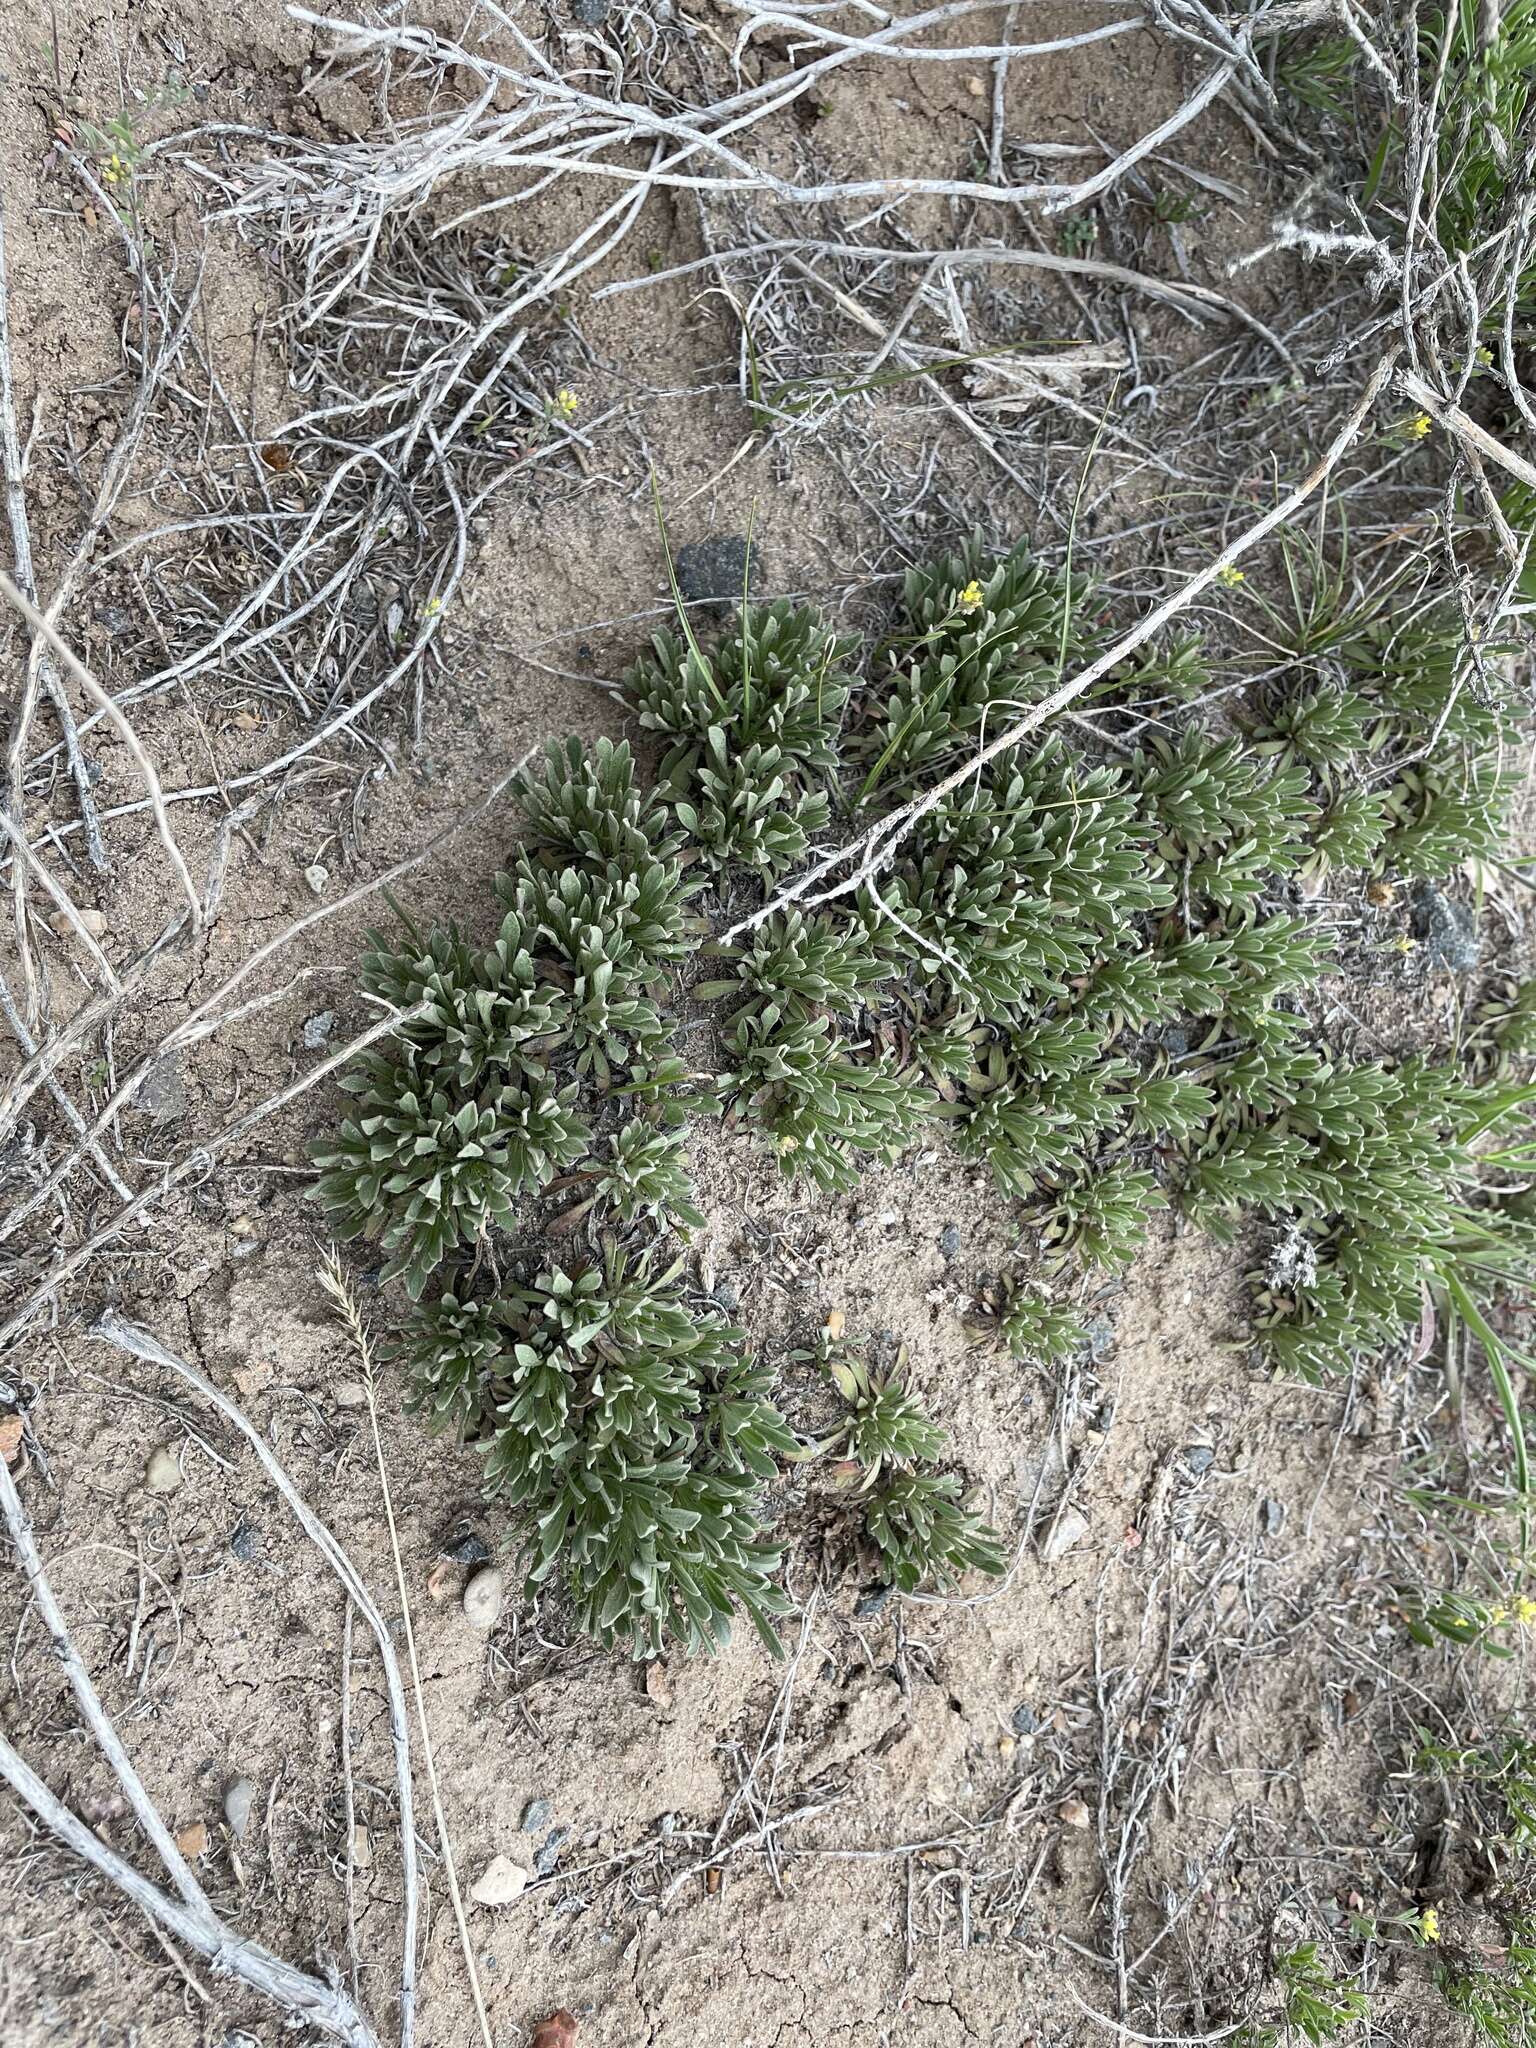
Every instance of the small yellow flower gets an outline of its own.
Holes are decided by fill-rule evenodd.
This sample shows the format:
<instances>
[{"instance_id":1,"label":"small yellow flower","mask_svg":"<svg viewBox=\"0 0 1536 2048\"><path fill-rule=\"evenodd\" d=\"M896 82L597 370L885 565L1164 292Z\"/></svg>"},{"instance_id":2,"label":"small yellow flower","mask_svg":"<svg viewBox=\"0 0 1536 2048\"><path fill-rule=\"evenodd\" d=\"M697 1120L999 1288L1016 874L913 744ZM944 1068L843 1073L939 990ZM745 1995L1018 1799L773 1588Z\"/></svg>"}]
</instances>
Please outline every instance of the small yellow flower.
<instances>
[{"instance_id":1,"label":"small yellow flower","mask_svg":"<svg viewBox=\"0 0 1536 2048\"><path fill-rule=\"evenodd\" d=\"M1436 1909L1432 1906L1423 1909L1420 1918L1419 1930L1421 1937L1426 1944L1432 1944L1438 1942L1440 1934L1439 1917Z\"/></svg>"},{"instance_id":2,"label":"small yellow flower","mask_svg":"<svg viewBox=\"0 0 1536 2048\"><path fill-rule=\"evenodd\" d=\"M1536 1623L1536 1599L1529 1596L1520 1596L1514 1604L1514 1618L1522 1626L1529 1627Z\"/></svg>"},{"instance_id":3,"label":"small yellow flower","mask_svg":"<svg viewBox=\"0 0 1536 2048\"><path fill-rule=\"evenodd\" d=\"M1409 421L1406 430L1413 439L1423 439L1430 433L1433 422L1427 413L1420 412Z\"/></svg>"},{"instance_id":4,"label":"small yellow flower","mask_svg":"<svg viewBox=\"0 0 1536 2048\"><path fill-rule=\"evenodd\" d=\"M443 601L439 598L434 596L426 601L421 608L420 616L424 620L431 620L443 612Z\"/></svg>"},{"instance_id":5,"label":"small yellow flower","mask_svg":"<svg viewBox=\"0 0 1536 2048\"><path fill-rule=\"evenodd\" d=\"M580 408L581 400L578 394L569 387L560 387L555 396L555 408L561 417L567 420L573 418Z\"/></svg>"},{"instance_id":6,"label":"small yellow flower","mask_svg":"<svg viewBox=\"0 0 1536 2048\"><path fill-rule=\"evenodd\" d=\"M973 579L958 594L958 605L965 611L974 611L982 605L984 597L983 588L979 581Z\"/></svg>"},{"instance_id":7,"label":"small yellow flower","mask_svg":"<svg viewBox=\"0 0 1536 2048\"><path fill-rule=\"evenodd\" d=\"M125 175L126 167L118 153L114 152L103 167L103 181L111 186L120 182Z\"/></svg>"},{"instance_id":8,"label":"small yellow flower","mask_svg":"<svg viewBox=\"0 0 1536 2048\"><path fill-rule=\"evenodd\" d=\"M1218 581L1225 587L1231 589L1237 588L1245 582L1245 573L1234 566L1228 564L1218 572Z\"/></svg>"},{"instance_id":9,"label":"small yellow flower","mask_svg":"<svg viewBox=\"0 0 1536 2048\"><path fill-rule=\"evenodd\" d=\"M1501 1626L1510 1619L1510 1609L1505 1605L1501 1603L1496 1605L1489 1610L1489 1626Z\"/></svg>"}]
</instances>

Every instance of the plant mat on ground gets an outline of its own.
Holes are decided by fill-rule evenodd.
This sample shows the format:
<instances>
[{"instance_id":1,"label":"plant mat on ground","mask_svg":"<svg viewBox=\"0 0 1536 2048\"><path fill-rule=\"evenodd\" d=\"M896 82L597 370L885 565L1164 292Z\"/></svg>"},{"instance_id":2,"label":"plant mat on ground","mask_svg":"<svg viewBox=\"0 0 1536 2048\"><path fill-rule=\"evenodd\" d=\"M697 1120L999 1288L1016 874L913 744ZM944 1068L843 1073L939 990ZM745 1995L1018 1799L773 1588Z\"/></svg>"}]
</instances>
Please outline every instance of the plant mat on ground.
<instances>
[{"instance_id":1,"label":"plant mat on ground","mask_svg":"<svg viewBox=\"0 0 1536 2048\"><path fill-rule=\"evenodd\" d=\"M946 771L992 724L1049 695L1066 662L1090 659L1105 635L1090 588L1018 549L995 561L974 544L910 575L886 635L867 655L803 606L744 603L736 626L707 649L684 618L630 669L622 693L659 760L648 782L626 742L554 746L520 786L526 837L496 889L503 917L489 946L455 927L374 934L363 986L416 1019L347 1083L358 1109L318 1150L317 1200L341 1236L377 1241L412 1299L394 1350L429 1421L481 1444L489 1488L519 1515L530 1590L558 1574L584 1630L654 1656L667 1633L708 1646L739 1603L771 1640L775 1555L755 1539L757 1488L799 1452L774 1403L772 1376L719 1314L689 1309L657 1245L698 1225L685 1159L689 1121L720 1112L758 1132L784 1175L836 1194L940 1128L1020 1205L1038 1244L980 1316L1026 1361L1060 1365L1083 1341L1076 1304L1129 1269L1165 1210L1249 1253L1253 1346L1268 1363L1319 1381L1413 1334L1429 1310L1482 1347L1527 1484L1513 1345L1494 1328L1494 1300L1528 1283L1533 1243L1517 1118L1534 1091L1506 1071L1521 1041L1522 996L1500 998L1472 1038L1499 1056L1478 1074L1456 1057L1354 1060L1336 1051L1310 1008L1332 965L1319 891L1342 870L1423 884L1500 857L1514 716L1465 686L1453 612L1331 607L1326 689L1305 677L1330 591L1323 555L1286 540L1296 616L1261 612L1261 637L1291 641L1298 681L1269 677L1214 724L1199 708L1214 680L1197 642L1169 644L1113 669L1090 694L1099 746L1049 737L945 786ZM859 819L936 786L884 868L831 910L769 904L705 947L725 973L691 980L683 968L709 930L803 859L836 810ZM966 1533L954 1479L922 1472L934 1442L876 1495L866 1524L896 1583L911 1591L942 1558L1001 1569L988 1533ZM871 1430L906 1427L898 1388L832 1366ZM547 1263L549 1234L576 1221L593 1251ZM715 1058L681 1057L709 1004Z\"/></svg>"}]
</instances>

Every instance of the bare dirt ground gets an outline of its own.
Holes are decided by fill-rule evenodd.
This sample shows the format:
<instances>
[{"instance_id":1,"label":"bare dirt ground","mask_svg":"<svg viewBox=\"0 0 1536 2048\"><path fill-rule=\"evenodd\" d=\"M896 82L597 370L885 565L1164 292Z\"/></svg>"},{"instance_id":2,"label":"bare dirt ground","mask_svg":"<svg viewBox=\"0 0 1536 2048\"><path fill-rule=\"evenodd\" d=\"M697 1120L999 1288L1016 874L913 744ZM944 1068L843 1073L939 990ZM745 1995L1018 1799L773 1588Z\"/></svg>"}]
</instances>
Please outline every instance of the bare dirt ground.
<instances>
[{"instance_id":1,"label":"bare dirt ground","mask_svg":"<svg viewBox=\"0 0 1536 2048\"><path fill-rule=\"evenodd\" d=\"M774 230L773 197L652 192L612 256L529 314L515 379L530 396L423 663L315 745L432 605L439 537L348 591L354 641L322 644L326 606L270 654L234 646L133 705L135 727L169 794L176 836L198 885L236 813L218 917L155 952L102 1040L82 1041L60 1076L88 1117L143 1059L151 1072L107 1125L110 1162L75 1173L0 1250L0 1322L28 1313L0 1370L27 1413L17 1479L75 1638L150 1794L231 1923L302 1966L326 1958L390 2038L403 1883L385 1700L371 1643L248 1448L176 1378L90 1336L104 1307L139 1321L233 1396L346 1548L397 1631L399 1603L358 1367L314 1277L327 1240L306 1194L306 1142L337 1109L325 1078L205 1157L197 1149L368 1028L352 965L377 896L310 924L240 990L272 1002L163 1057L164 1037L266 943L427 844L545 737L623 730L609 683L669 608L651 479L675 544L754 529L764 584L866 621L907 560L972 528L1060 553L1086 450L1099 439L1078 535L1111 600L1159 597L1323 437L1355 386L1315 375L1314 273L1259 249L1294 169L1218 102L1095 212L1102 261L1232 298L1274 335L1083 275L989 273L918 313L925 349L1078 342L1103 358L1053 398L984 369L895 384L768 437L741 396L745 334L779 380L849 377L876 344L848 308L851 270L806 277L763 257L600 297ZM1412 1869L1412 1825L1384 1791L1434 1684L1389 1612L1408 1534L1388 1516L1409 1456L1424 1470L1487 1425L1450 1419L1431 1359L1321 1390L1266 1381L1243 1356L1242 1259L1165 1223L1126 1283L1097 1302L1096 1355L1064 1387L973 1340L966 1318L1016 1254L1020 1225L983 1179L939 1144L838 1199L812 1199L732 1128L694 1144L707 1228L691 1247L691 1275L777 1358L842 1311L851 1334L905 1341L915 1384L1019 1555L1006 1579L955 1602L883 1598L800 1476L783 1481L796 1613L782 1666L744 1637L716 1662L635 1666L571 1639L558 1608L513 1601L488 1639L459 1607L472 1561L508 1538L478 1497L476 1461L400 1414L386 1367L382 1434L447 1819L466 1882L501 1854L530 1872L519 1900L468 1920L496 2043L520 2043L545 2011L572 2008L583 2044L1053 2044L1217 2034L1248 2009L1278 1925L1325 1939L1352 1909L1398 1910ZM294 251L274 232L217 219L231 188L188 164L260 161L267 144L159 145L198 124L244 125L323 153L428 103L408 77L387 109L367 76L320 75L326 36L266 0L92 8L66 3L0 24L10 341L41 590L65 573L133 390L122 363L157 316L97 185L124 111L147 154L127 172L189 331L60 625L106 686L126 693L209 637L253 571L240 531L223 525L241 463L325 394L294 389ZM1204 60L1153 29L1016 63L855 63L758 138L759 159L798 179L971 178L1000 141L1013 176L1097 166L1184 102ZM174 1945L7 1799L0 1801L0 2038L16 2047L277 2043L273 2009ZM58 1027L159 938L179 899L129 748L100 722L84 733L107 862L89 865L60 763L29 769L29 818L101 945L102 964L41 904L30 968L6 956L10 1001ZM71 1809L131 1859L143 1845L17 1582L9 1585L0 1730ZM565 6L516 18L556 71L714 76L739 24L704 0L577 23ZM476 2027L418 1759L425 1907L418 2040L467 2044ZM474 917L518 832L504 797L397 885L420 914ZM1443 1042L1459 983L1432 968L1328 993L1394 1048ZM558 180L489 225L529 267L572 245L609 190ZM954 245L975 226L1022 250L1058 229L1030 211L935 195L900 215L911 250ZM38 1092L0 1156L8 1201L43 1185L71 1140L63 1112ZM321 502L336 458L323 444L241 484L300 512ZM1017 14L1035 42L1077 34L1085 15L1065 5L993 10L944 31L990 45ZM517 187L471 165L403 234ZM1373 2039L1422 2039L1418 1989L1386 1986ZM1407 930L1408 910L1350 904L1380 962ZM923 272L886 268L870 301L884 329ZM124 1200L193 1162L132 1224L105 1232ZM767 37L743 58L745 83L793 64ZM252 1820L237 1840L224 1801L234 1779L255 1787ZM1412 452L1387 465L1378 517L1414 479ZM1509 916L1485 906L1487 957L1510 943ZM1290 404L1292 356L1309 363L1308 418ZM145 1474L163 1448L176 1478L158 1491ZM44 708L27 761L57 741Z\"/></svg>"}]
</instances>

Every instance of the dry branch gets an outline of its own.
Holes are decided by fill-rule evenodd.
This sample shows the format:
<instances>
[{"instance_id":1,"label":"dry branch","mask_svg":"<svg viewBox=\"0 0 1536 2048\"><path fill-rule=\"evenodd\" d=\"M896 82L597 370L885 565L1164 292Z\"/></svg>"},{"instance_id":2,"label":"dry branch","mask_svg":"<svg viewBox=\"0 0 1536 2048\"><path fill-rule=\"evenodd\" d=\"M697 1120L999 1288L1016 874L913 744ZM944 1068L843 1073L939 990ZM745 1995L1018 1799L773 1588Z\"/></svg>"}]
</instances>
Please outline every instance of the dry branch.
<instances>
[{"instance_id":1,"label":"dry branch","mask_svg":"<svg viewBox=\"0 0 1536 2048\"><path fill-rule=\"evenodd\" d=\"M180 1375L243 1436L297 1521L321 1553L375 1638L384 1670L399 1803L403 1886L403 1949L400 1996L402 2048L411 2048L414 2028L417 1933L419 1893L409 1737L404 1689L390 1631L350 1556L325 1523L311 1509L263 1437L235 1403L195 1367L166 1348L148 1331L110 1312L100 1317L91 1334L146 1362L162 1366Z\"/></svg>"},{"instance_id":2,"label":"dry branch","mask_svg":"<svg viewBox=\"0 0 1536 2048\"><path fill-rule=\"evenodd\" d=\"M4 1460L0 1458L0 1508L30 1592L36 1600L88 1726L111 1763L136 1818L155 1845L182 1896L174 1899L103 1842L49 1790L9 1742L0 1735L0 1774L57 1839L100 1872L157 1923L210 1962L217 1974L234 1977L276 2003L290 2018L315 2027L351 2048L379 2048L374 2032L344 1992L292 1966L257 1943L238 1937L218 1916L152 1804L96 1694L51 1590L17 1488Z\"/></svg>"}]
</instances>

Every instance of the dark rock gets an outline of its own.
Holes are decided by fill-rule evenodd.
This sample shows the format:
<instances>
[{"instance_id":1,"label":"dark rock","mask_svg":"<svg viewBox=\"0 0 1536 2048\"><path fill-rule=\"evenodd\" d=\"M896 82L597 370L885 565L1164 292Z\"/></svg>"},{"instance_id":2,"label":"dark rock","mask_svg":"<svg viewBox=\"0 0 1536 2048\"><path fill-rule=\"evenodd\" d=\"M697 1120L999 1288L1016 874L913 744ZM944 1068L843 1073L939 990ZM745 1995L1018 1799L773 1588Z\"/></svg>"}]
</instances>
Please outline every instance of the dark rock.
<instances>
[{"instance_id":1,"label":"dark rock","mask_svg":"<svg viewBox=\"0 0 1536 2048\"><path fill-rule=\"evenodd\" d=\"M894 1588L888 1584L880 1583L865 1588L855 1605L854 1611L856 1618L871 1618L880 1614L893 1596Z\"/></svg>"},{"instance_id":2,"label":"dark rock","mask_svg":"<svg viewBox=\"0 0 1536 2048\"><path fill-rule=\"evenodd\" d=\"M481 1537L472 1531L466 1531L458 1534L443 1547L441 1555L464 1566L480 1565L489 1561L492 1554L489 1547Z\"/></svg>"},{"instance_id":3,"label":"dark rock","mask_svg":"<svg viewBox=\"0 0 1536 2048\"><path fill-rule=\"evenodd\" d=\"M1459 974L1468 973L1477 965L1482 949L1474 915L1469 909L1453 901L1431 882L1419 882L1413 891L1411 925L1413 933L1424 946L1431 968L1437 971Z\"/></svg>"},{"instance_id":4,"label":"dark rock","mask_svg":"<svg viewBox=\"0 0 1536 2048\"><path fill-rule=\"evenodd\" d=\"M541 1796L528 1802L522 1815L521 1826L524 1832L533 1834L545 1827L551 1818L554 1810L552 1800Z\"/></svg>"},{"instance_id":5,"label":"dark rock","mask_svg":"<svg viewBox=\"0 0 1536 2048\"><path fill-rule=\"evenodd\" d=\"M1261 1502L1260 1511L1263 1528L1267 1535L1278 1535L1285 1520L1285 1507L1281 1502L1267 1497Z\"/></svg>"},{"instance_id":6,"label":"dark rock","mask_svg":"<svg viewBox=\"0 0 1536 2048\"><path fill-rule=\"evenodd\" d=\"M109 602L102 602L93 607L93 616L109 635L120 636L131 630L133 623L132 615L123 607Z\"/></svg>"},{"instance_id":7,"label":"dark rock","mask_svg":"<svg viewBox=\"0 0 1536 2048\"><path fill-rule=\"evenodd\" d=\"M747 541L743 535L716 535L680 548L676 561L676 576L681 597L689 603L711 603L723 606L739 603L749 582L755 586L760 566L760 549L752 547L749 577Z\"/></svg>"},{"instance_id":8,"label":"dark rock","mask_svg":"<svg viewBox=\"0 0 1536 2048\"><path fill-rule=\"evenodd\" d=\"M185 1114L187 1106L187 1092L178 1057L174 1054L154 1062L134 1097L134 1107L158 1124L174 1122Z\"/></svg>"},{"instance_id":9,"label":"dark rock","mask_svg":"<svg viewBox=\"0 0 1536 2048\"><path fill-rule=\"evenodd\" d=\"M228 1538L230 1552L239 1562L250 1562L256 1560L260 1550L260 1529L242 1516Z\"/></svg>"},{"instance_id":10,"label":"dark rock","mask_svg":"<svg viewBox=\"0 0 1536 2048\"><path fill-rule=\"evenodd\" d=\"M610 0L571 0L570 12L573 19L580 26L594 28L601 26L607 18L610 10Z\"/></svg>"},{"instance_id":11,"label":"dark rock","mask_svg":"<svg viewBox=\"0 0 1536 2048\"><path fill-rule=\"evenodd\" d=\"M943 1226L939 1239L939 1248L945 1259L952 1259L960 1253L961 1235L958 1223L949 1222Z\"/></svg>"},{"instance_id":12,"label":"dark rock","mask_svg":"<svg viewBox=\"0 0 1536 2048\"><path fill-rule=\"evenodd\" d=\"M1015 1735L1023 1736L1035 1733L1039 1725L1037 1717L1027 1704L1020 1704L1014 1711L1010 1722Z\"/></svg>"},{"instance_id":13,"label":"dark rock","mask_svg":"<svg viewBox=\"0 0 1536 2048\"><path fill-rule=\"evenodd\" d=\"M1196 1475L1202 1475L1209 1471L1214 1461L1214 1451L1212 1447L1203 1445L1194 1445L1186 1448L1184 1456L1189 1470Z\"/></svg>"},{"instance_id":14,"label":"dark rock","mask_svg":"<svg viewBox=\"0 0 1536 2048\"><path fill-rule=\"evenodd\" d=\"M572 1833L571 1827L562 1825L551 1829L535 1856L534 1865L535 1876L547 1877L553 1874L565 1845Z\"/></svg>"}]
</instances>

